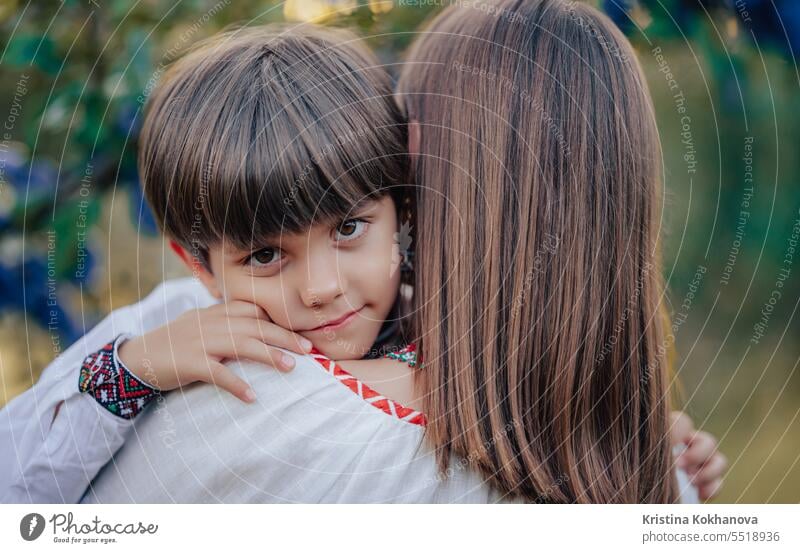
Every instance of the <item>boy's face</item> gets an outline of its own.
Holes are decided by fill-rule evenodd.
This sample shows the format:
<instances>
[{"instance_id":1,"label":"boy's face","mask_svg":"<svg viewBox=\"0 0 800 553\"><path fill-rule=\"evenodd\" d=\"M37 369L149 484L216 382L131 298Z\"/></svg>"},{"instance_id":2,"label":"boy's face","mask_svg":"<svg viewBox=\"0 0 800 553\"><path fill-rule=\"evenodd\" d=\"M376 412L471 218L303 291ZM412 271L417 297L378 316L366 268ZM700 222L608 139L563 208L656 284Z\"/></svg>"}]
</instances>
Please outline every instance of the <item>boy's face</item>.
<instances>
[{"instance_id":1,"label":"boy's face","mask_svg":"<svg viewBox=\"0 0 800 553\"><path fill-rule=\"evenodd\" d=\"M196 268L198 276L214 296L225 301L242 300L261 306L275 324L294 331L309 339L323 354L335 360L356 359L363 357L370 349L398 294L400 279L397 217L393 200L387 196L381 199L367 202L356 208L346 219L335 224L317 224L302 233L281 235L252 251L237 251L227 242L208 250L212 273Z\"/></svg>"}]
</instances>

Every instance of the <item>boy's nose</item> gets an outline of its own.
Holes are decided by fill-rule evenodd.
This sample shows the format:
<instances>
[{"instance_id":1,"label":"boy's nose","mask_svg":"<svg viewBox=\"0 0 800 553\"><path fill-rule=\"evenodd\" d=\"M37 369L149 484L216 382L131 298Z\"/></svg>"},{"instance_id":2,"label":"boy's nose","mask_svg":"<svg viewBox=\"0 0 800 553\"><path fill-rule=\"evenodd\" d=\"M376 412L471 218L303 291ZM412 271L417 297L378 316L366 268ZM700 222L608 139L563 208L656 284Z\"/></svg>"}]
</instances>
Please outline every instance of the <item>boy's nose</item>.
<instances>
[{"instance_id":1,"label":"boy's nose","mask_svg":"<svg viewBox=\"0 0 800 553\"><path fill-rule=\"evenodd\" d=\"M305 305L310 308L318 307L332 302L337 298L344 293L345 289L343 281L344 277L340 269L334 261L329 263L309 265L306 283L301 292L302 300Z\"/></svg>"}]
</instances>

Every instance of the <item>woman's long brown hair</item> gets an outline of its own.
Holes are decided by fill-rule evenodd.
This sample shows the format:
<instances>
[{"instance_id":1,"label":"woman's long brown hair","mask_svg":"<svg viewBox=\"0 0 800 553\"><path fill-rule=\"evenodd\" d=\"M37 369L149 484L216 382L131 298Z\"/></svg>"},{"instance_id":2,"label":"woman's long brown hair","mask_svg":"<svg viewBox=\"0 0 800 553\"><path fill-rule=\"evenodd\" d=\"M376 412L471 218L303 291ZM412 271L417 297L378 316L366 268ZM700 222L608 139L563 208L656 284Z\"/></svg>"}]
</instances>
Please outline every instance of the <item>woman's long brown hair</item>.
<instances>
[{"instance_id":1,"label":"woman's long brown hair","mask_svg":"<svg viewBox=\"0 0 800 553\"><path fill-rule=\"evenodd\" d=\"M415 169L418 188L416 231L417 244L414 324L424 368L418 372L418 386L425 391L424 408L429 419L428 438L436 447L440 468L450 467L454 455L461 459L459 467L477 468L499 489L532 501L573 502L675 502L677 497L670 456L663 320L658 314L662 288L656 230L660 213L660 149L650 96L632 48L611 21L590 6L558 0L531 0L451 6L436 17L412 48L400 80L398 96L410 119L419 121L422 135Z\"/></svg>"}]
</instances>

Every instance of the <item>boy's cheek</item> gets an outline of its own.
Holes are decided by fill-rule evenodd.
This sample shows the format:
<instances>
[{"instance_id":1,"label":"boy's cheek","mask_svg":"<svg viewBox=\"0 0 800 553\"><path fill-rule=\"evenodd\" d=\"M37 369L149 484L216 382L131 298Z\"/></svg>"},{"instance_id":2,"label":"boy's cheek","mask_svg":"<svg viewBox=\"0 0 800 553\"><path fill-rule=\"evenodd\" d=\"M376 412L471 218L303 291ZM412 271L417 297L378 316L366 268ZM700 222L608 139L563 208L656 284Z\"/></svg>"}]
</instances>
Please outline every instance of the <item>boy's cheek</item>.
<instances>
[{"instance_id":1,"label":"boy's cheek","mask_svg":"<svg viewBox=\"0 0 800 553\"><path fill-rule=\"evenodd\" d=\"M381 311L380 316L386 315L392 306L399 291L400 278L401 274L399 266L393 268L390 255L382 259L373 259L362 264L353 274L351 285L356 284L359 290L358 295L373 304L375 308Z\"/></svg>"},{"instance_id":2,"label":"boy's cheek","mask_svg":"<svg viewBox=\"0 0 800 553\"><path fill-rule=\"evenodd\" d=\"M384 287L392 287L395 281L399 279L400 265L402 261L402 256L399 244L394 241L382 240L379 244L358 256L358 258L351 261L351 265L357 268L359 274L369 274L372 282L375 282Z\"/></svg>"}]
</instances>

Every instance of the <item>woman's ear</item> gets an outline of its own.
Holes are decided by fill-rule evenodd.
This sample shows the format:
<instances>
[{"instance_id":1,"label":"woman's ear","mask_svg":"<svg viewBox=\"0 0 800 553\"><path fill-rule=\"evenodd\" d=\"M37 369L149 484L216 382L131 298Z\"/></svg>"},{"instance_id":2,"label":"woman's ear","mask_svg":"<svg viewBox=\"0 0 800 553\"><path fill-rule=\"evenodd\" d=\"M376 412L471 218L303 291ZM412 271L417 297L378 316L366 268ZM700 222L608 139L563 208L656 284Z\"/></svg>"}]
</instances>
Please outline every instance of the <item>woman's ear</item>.
<instances>
[{"instance_id":1,"label":"woman's ear","mask_svg":"<svg viewBox=\"0 0 800 553\"><path fill-rule=\"evenodd\" d=\"M420 137L421 131L419 122L415 119L410 119L408 123L408 150L412 164L415 163L419 152L421 136Z\"/></svg>"},{"instance_id":2,"label":"woman's ear","mask_svg":"<svg viewBox=\"0 0 800 553\"><path fill-rule=\"evenodd\" d=\"M223 296L217 284L216 279L212 273L206 268L202 261L193 256L174 240L170 240L169 243L171 248L178 256L187 268L191 271L192 275L198 278L203 284L212 296L222 301Z\"/></svg>"}]
</instances>

